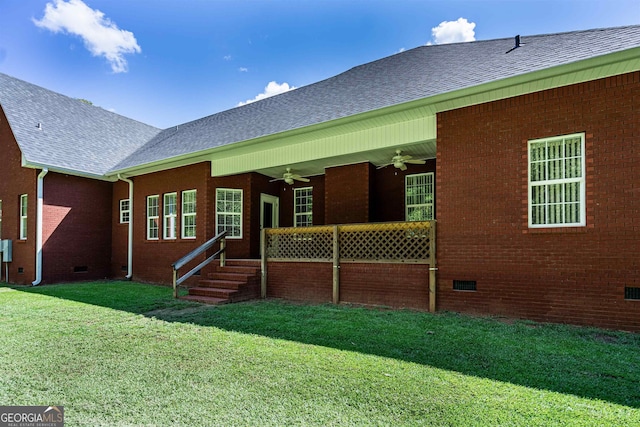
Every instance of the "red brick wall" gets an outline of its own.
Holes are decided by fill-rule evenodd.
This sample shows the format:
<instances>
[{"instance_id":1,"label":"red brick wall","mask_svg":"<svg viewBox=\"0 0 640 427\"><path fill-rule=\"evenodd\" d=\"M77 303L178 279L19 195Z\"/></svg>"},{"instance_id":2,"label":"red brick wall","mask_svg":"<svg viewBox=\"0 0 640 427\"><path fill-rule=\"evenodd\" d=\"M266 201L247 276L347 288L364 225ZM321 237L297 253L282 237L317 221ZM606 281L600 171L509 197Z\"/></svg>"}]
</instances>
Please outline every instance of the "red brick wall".
<instances>
[{"instance_id":1,"label":"red brick wall","mask_svg":"<svg viewBox=\"0 0 640 427\"><path fill-rule=\"evenodd\" d=\"M133 218L134 223L133 280L170 284L172 279L172 271L171 264L213 236L206 220L213 206L213 202L210 198L211 193L207 190L210 177L210 164L205 162L161 172L133 177L134 187ZM127 225L119 225L119 200L128 196L128 185L122 181L116 185L113 192L113 238L114 244L112 270L114 276L123 276L127 273L119 270L126 265L127 253ZM180 238L182 191L197 189L196 213L196 240L184 239ZM163 194L177 192L177 221L178 227L177 238L173 240L164 240L162 230ZM160 238L156 240L146 240L146 198L150 195L159 195L160 213Z\"/></svg>"},{"instance_id":2,"label":"red brick wall","mask_svg":"<svg viewBox=\"0 0 640 427\"><path fill-rule=\"evenodd\" d=\"M71 176L50 172L44 177L43 224L43 283L49 283L65 281L102 279L110 277L112 194L112 184L108 182Z\"/></svg>"},{"instance_id":3,"label":"red brick wall","mask_svg":"<svg viewBox=\"0 0 640 427\"><path fill-rule=\"evenodd\" d=\"M356 263L342 263L340 267L340 301L361 304L379 305L398 308L429 309L429 266L416 264L397 264L375 263L368 264Z\"/></svg>"},{"instance_id":4,"label":"red brick wall","mask_svg":"<svg viewBox=\"0 0 640 427\"><path fill-rule=\"evenodd\" d=\"M267 272L267 297L279 298L320 303L332 302L333 288L332 263L279 262L269 262Z\"/></svg>"},{"instance_id":5,"label":"red brick wall","mask_svg":"<svg viewBox=\"0 0 640 427\"><path fill-rule=\"evenodd\" d=\"M35 247L36 225L36 180L38 171L21 167L21 153L4 113L0 107L0 151L2 155L2 160L0 168L0 200L2 200L2 239L9 239L13 241L13 247L12 254L13 262L9 263L9 282L23 284L30 284L35 278ZM28 194L27 240L19 241L19 222L20 194ZM2 279L5 280L5 266L3 262L2 269ZM18 273L20 268L23 273Z\"/></svg>"},{"instance_id":6,"label":"red brick wall","mask_svg":"<svg viewBox=\"0 0 640 427\"><path fill-rule=\"evenodd\" d=\"M340 267L340 302L401 308L428 309L429 290L428 286L429 266L413 264L381 264L343 263ZM333 268L331 263L277 262L269 262L267 272L267 296L271 297L323 303L332 301L333 289Z\"/></svg>"},{"instance_id":7,"label":"red brick wall","mask_svg":"<svg viewBox=\"0 0 640 427\"><path fill-rule=\"evenodd\" d=\"M372 177L374 168L369 162L335 167L325 169L325 224L368 223L370 210Z\"/></svg>"},{"instance_id":8,"label":"red brick wall","mask_svg":"<svg viewBox=\"0 0 640 427\"><path fill-rule=\"evenodd\" d=\"M640 150L636 149L640 142L640 72L546 91L438 114L437 168L438 270L438 309L513 316L545 321L564 322L640 331L640 301L624 301L624 286L640 287L640 228ZM569 134L578 132L586 133L586 227L529 230L527 222L527 140ZM452 280L477 280L477 292L452 291Z\"/></svg>"}]
</instances>

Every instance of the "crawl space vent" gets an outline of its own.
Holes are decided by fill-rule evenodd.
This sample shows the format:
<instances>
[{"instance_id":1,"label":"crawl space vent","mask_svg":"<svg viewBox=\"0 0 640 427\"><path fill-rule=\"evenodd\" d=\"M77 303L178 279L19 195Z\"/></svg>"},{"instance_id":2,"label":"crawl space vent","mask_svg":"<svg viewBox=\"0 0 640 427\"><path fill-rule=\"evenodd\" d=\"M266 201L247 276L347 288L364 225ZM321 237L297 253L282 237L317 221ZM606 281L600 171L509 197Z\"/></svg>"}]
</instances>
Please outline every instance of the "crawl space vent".
<instances>
[{"instance_id":1,"label":"crawl space vent","mask_svg":"<svg viewBox=\"0 0 640 427\"><path fill-rule=\"evenodd\" d=\"M476 291L476 281L462 280L454 280L453 283L453 290L472 291Z\"/></svg>"},{"instance_id":2,"label":"crawl space vent","mask_svg":"<svg viewBox=\"0 0 640 427\"><path fill-rule=\"evenodd\" d=\"M625 299L632 300L640 300L640 288L638 287L625 287Z\"/></svg>"}]
</instances>

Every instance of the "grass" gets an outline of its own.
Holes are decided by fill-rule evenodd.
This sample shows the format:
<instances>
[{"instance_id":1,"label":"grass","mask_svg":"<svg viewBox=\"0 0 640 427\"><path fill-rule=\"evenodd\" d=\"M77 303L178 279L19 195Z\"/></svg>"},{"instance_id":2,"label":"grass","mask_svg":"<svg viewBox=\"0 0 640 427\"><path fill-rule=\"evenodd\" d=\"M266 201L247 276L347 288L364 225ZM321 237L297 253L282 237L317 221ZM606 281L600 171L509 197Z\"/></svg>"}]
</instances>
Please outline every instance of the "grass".
<instances>
[{"instance_id":1,"label":"grass","mask_svg":"<svg viewBox=\"0 0 640 427\"><path fill-rule=\"evenodd\" d=\"M210 307L171 299L171 289L128 282L96 282L27 288L0 286L0 405L64 405L66 425L150 426L241 425L330 425L545 426L640 425L640 335L587 328L473 317L447 313L435 314L339 306L296 304L271 300Z\"/></svg>"}]
</instances>

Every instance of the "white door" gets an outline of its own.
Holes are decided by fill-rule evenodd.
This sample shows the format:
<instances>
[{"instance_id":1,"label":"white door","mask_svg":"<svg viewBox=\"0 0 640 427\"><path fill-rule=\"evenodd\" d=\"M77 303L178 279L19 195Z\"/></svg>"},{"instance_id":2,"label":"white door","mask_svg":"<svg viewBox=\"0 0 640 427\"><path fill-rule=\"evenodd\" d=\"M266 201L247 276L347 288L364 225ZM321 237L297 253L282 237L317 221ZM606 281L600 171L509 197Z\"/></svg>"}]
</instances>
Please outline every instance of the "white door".
<instances>
[{"instance_id":1,"label":"white door","mask_svg":"<svg viewBox=\"0 0 640 427\"><path fill-rule=\"evenodd\" d=\"M278 197L262 193L260 200L261 200L260 207L260 229L267 228L277 228L279 225L279 199Z\"/></svg>"}]
</instances>

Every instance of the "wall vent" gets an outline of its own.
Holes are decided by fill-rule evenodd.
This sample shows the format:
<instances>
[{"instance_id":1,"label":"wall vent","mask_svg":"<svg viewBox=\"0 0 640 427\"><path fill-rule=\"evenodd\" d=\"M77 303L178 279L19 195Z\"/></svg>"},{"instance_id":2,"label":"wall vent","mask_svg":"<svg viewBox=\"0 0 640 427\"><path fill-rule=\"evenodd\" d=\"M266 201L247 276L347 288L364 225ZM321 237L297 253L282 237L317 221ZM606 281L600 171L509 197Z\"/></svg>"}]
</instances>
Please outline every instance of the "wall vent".
<instances>
[{"instance_id":1,"label":"wall vent","mask_svg":"<svg viewBox=\"0 0 640 427\"><path fill-rule=\"evenodd\" d=\"M121 265L121 271L126 271L124 272L128 271L128 267L127 265L123 265L122 267Z\"/></svg>"},{"instance_id":2,"label":"wall vent","mask_svg":"<svg viewBox=\"0 0 640 427\"><path fill-rule=\"evenodd\" d=\"M19 274L23 274L24 272L24 271L23 267L18 267L18 272Z\"/></svg>"},{"instance_id":3,"label":"wall vent","mask_svg":"<svg viewBox=\"0 0 640 427\"><path fill-rule=\"evenodd\" d=\"M624 298L628 300L640 300L640 287L625 287Z\"/></svg>"},{"instance_id":4,"label":"wall vent","mask_svg":"<svg viewBox=\"0 0 640 427\"><path fill-rule=\"evenodd\" d=\"M74 273L81 273L88 272L88 267L86 266L75 266L74 269Z\"/></svg>"},{"instance_id":5,"label":"wall vent","mask_svg":"<svg viewBox=\"0 0 640 427\"><path fill-rule=\"evenodd\" d=\"M468 291L477 291L476 287L477 287L476 281L462 280L453 280L453 289L455 290Z\"/></svg>"}]
</instances>

